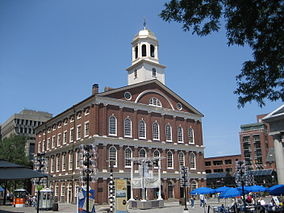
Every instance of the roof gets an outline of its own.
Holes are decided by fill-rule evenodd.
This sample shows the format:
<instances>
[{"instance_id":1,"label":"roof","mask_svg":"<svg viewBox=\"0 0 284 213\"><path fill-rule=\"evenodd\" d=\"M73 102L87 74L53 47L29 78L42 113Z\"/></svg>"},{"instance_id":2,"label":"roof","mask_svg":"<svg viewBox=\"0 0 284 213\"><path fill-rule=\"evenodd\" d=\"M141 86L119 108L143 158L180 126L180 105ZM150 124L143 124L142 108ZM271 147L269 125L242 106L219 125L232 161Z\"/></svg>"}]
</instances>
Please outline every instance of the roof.
<instances>
[{"instance_id":1,"label":"roof","mask_svg":"<svg viewBox=\"0 0 284 213\"><path fill-rule=\"evenodd\" d=\"M280 119L284 117L284 104L272 112L270 113L262 119L265 122L269 122L271 121Z\"/></svg>"},{"instance_id":2,"label":"roof","mask_svg":"<svg viewBox=\"0 0 284 213\"><path fill-rule=\"evenodd\" d=\"M0 180L13 180L22 179L41 178L49 176L45 174L43 174L41 173L25 167L20 165L15 164L7 161L1 160L0 161Z\"/></svg>"}]
</instances>

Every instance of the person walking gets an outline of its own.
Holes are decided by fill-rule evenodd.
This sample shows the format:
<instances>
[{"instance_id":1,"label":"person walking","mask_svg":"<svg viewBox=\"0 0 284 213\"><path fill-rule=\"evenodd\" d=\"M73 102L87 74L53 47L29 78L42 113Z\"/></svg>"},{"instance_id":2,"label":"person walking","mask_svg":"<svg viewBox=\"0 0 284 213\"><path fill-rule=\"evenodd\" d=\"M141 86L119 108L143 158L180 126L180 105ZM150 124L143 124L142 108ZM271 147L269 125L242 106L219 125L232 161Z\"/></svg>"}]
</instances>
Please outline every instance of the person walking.
<instances>
[{"instance_id":1,"label":"person walking","mask_svg":"<svg viewBox=\"0 0 284 213\"><path fill-rule=\"evenodd\" d=\"M204 205L204 195L202 194L200 194L200 207L203 207Z\"/></svg>"},{"instance_id":2,"label":"person walking","mask_svg":"<svg viewBox=\"0 0 284 213\"><path fill-rule=\"evenodd\" d=\"M194 204L195 200L194 196L191 196L191 200L190 198L191 204L191 208L194 208Z\"/></svg>"}]
</instances>

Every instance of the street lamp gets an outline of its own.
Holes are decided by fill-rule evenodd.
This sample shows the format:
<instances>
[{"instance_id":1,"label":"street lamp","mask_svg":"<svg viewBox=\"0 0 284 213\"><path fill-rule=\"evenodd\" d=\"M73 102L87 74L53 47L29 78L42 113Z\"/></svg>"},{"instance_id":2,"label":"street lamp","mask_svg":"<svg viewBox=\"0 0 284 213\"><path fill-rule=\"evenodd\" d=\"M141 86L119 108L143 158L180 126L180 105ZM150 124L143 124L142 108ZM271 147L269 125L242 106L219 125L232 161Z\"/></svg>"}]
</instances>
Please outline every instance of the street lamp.
<instances>
[{"instance_id":1,"label":"street lamp","mask_svg":"<svg viewBox=\"0 0 284 213\"><path fill-rule=\"evenodd\" d=\"M86 212L89 213L89 189L90 181L94 181L95 180L96 168L96 160L95 162L96 156L96 152L95 145L91 144L81 144L80 147L80 166L81 180L84 186L85 182L86 184Z\"/></svg>"},{"instance_id":2,"label":"street lamp","mask_svg":"<svg viewBox=\"0 0 284 213\"><path fill-rule=\"evenodd\" d=\"M188 168L184 166L182 166L181 169L180 173L181 177L180 180L182 185L184 189L185 195L185 206L184 210L186 211L188 210L187 205L187 189L189 180L188 179Z\"/></svg>"},{"instance_id":3,"label":"street lamp","mask_svg":"<svg viewBox=\"0 0 284 213\"><path fill-rule=\"evenodd\" d=\"M242 194L244 206L244 210L246 213L245 191L244 188L247 185L252 185L254 183L254 179L252 173L247 169L249 168L245 165L245 161L238 161L236 164L236 169L235 180L236 184L240 187L242 187Z\"/></svg>"},{"instance_id":4,"label":"street lamp","mask_svg":"<svg viewBox=\"0 0 284 213\"><path fill-rule=\"evenodd\" d=\"M47 167L45 165L47 164L46 160L45 155L44 153L38 153L34 155L34 161L33 159L34 165L34 170L35 170L41 173L46 173L47 169ZM37 184L37 213L39 213L39 209L40 191L40 184L43 183L41 184L46 183L40 179L42 178L35 178L34 181L35 184Z\"/></svg>"},{"instance_id":5,"label":"street lamp","mask_svg":"<svg viewBox=\"0 0 284 213\"><path fill-rule=\"evenodd\" d=\"M114 207L113 209L114 203L114 186L113 171L114 162L111 160L109 161L110 169L110 175L109 190L109 195L110 193L109 197L110 205L110 211L108 212L113 213L114 211Z\"/></svg>"}]
</instances>

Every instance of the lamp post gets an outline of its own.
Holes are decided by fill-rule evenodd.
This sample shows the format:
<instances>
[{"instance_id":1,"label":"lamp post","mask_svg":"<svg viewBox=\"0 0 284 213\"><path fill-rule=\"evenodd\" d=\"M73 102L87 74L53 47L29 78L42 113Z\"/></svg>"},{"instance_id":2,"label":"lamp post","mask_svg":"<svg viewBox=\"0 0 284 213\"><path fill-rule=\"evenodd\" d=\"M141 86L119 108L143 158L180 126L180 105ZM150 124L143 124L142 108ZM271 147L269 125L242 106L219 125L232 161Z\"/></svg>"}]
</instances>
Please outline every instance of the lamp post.
<instances>
[{"instance_id":1,"label":"lamp post","mask_svg":"<svg viewBox=\"0 0 284 213\"><path fill-rule=\"evenodd\" d=\"M81 180L84 186L85 183L86 185L86 212L89 213L89 189L90 181L94 181L95 180L96 168L96 164L95 160L96 158L96 154L95 145L91 144L81 144L80 147L80 163L81 169L80 167L81 176Z\"/></svg>"},{"instance_id":2,"label":"lamp post","mask_svg":"<svg viewBox=\"0 0 284 213\"><path fill-rule=\"evenodd\" d=\"M183 185L185 196L185 206L184 210L186 211L188 210L187 205L187 194L188 178L188 168L184 166L182 166L181 169L180 173L181 177L181 184Z\"/></svg>"},{"instance_id":3,"label":"lamp post","mask_svg":"<svg viewBox=\"0 0 284 213\"><path fill-rule=\"evenodd\" d=\"M113 171L114 162L111 160L109 161L110 169L110 178L109 187L110 193L109 191L110 195L109 199L110 203L110 211L108 212L113 213L114 211L114 186Z\"/></svg>"},{"instance_id":4,"label":"lamp post","mask_svg":"<svg viewBox=\"0 0 284 213\"><path fill-rule=\"evenodd\" d=\"M45 173L46 172L46 168L45 164L46 164L45 154L43 153L38 153L34 155L34 161L33 159L34 165L34 170L35 170L41 173ZM39 186L41 183L41 178L36 178L34 182L35 182L36 185L37 183L37 213L39 213L39 208L40 192L40 186Z\"/></svg>"},{"instance_id":5,"label":"lamp post","mask_svg":"<svg viewBox=\"0 0 284 213\"><path fill-rule=\"evenodd\" d=\"M244 211L246 212L245 192L244 187L247 185L252 185L254 182L253 176L248 170L247 166L246 166L244 161L238 161L236 164L236 171L235 180L236 184L242 188L242 194L244 206Z\"/></svg>"}]
</instances>

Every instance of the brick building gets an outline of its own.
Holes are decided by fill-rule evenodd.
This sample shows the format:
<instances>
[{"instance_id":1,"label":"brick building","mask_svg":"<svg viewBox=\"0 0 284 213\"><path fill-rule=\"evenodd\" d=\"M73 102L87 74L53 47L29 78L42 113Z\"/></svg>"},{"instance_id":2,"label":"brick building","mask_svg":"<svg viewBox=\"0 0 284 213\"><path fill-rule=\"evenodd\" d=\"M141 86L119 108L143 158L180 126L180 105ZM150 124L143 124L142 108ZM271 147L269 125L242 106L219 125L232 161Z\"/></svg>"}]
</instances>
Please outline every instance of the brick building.
<instances>
[{"instance_id":1,"label":"brick building","mask_svg":"<svg viewBox=\"0 0 284 213\"><path fill-rule=\"evenodd\" d=\"M36 152L45 154L48 160L48 173L52 176L49 180L50 186L54 191L60 202L75 202L76 198L75 188L80 184L79 179L80 175L79 166L79 144L94 144L98 152L96 181L92 184L96 191L96 203L107 203L109 194L108 188L109 180L109 162L114 162L114 178L123 178L128 180L128 191L130 191L130 161L126 158L133 157L156 156L165 157L161 161L162 195L164 199L179 198L184 195L179 182L179 174L180 166L184 165L190 168L191 188L205 186L204 157L204 149L202 135L202 114L196 109L171 90L165 86L165 79L164 66L158 63L158 41L154 34L149 30L145 28L137 34L132 42L132 64L128 69L128 85L117 89L106 88L104 92L99 92L99 86L94 83L91 96L69 108L60 114L54 117L37 129L36 144ZM154 199L157 191L153 189L147 189L148 199ZM141 190L135 188L134 197L141 197ZM136 164L134 170L138 173L138 168Z\"/></svg>"},{"instance_id":2,"label":"brick building","mask_svg":"<svg viewBox=\"0 0 284 213\"><path fill-rule=\"evenodd\" d=\"M274 146L272 136L269 135L270 131L269 124L262 121L262 118L266 115L257 115L257 122L255 123L241 125L240 139L241 151L242 159L246 161L246 165L249 165L252 170L263 169L275 169Z\"/></svg>"}]
</instances>

